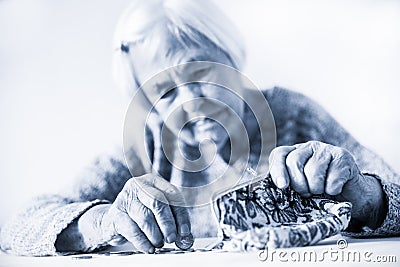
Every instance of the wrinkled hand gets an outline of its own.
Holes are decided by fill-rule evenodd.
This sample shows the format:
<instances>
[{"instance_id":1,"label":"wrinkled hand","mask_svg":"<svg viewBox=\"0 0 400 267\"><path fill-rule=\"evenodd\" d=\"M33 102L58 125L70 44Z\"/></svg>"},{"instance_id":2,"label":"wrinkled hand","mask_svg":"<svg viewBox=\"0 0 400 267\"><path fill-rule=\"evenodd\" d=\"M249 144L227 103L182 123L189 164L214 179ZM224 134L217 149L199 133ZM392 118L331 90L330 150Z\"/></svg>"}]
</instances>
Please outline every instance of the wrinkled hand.
<instances>
[{"instance_id":1,"label":"wrinkled hand","mask_svg":"<svg viewBox=\"0 0 400 267\"><path fill-rule=\"evenodd\" d=\"M186 208L179 206L172 206L167 203L184 203L183 198L178 190L174 186L164 179L153 174L148 174L137 178L133 178L127 181L124 187L108 210L104 215L101 221L101 229L104 240L110 240L109 243L118 243L122 237L126 239L130 242L138 249L146 253L153 253L155 248L159 248L163 246L165 242L170 243L175 242L178 234L184 236L190 233L191 228L189 214Z\"/></svg>"},{"instance_id":2,"label":"wrinkled hand","mask_svg":"<svg viewBox=\"0 0 400 267\"><path fill-rule=\"evenodd\" d=\"M270 155L270 174L277 187L283 189L289 186L304 197L308 197L319 194L324 194L333 199L340 201L348 201L352 203L352 223L357 227L368 226L372 228L378 227L384 216L384 197L381 185L376 178L362 174L359 170L357 165L352 155L345 149L331 145L316 141L309 142L290 146L283 146L275 148Z\"/></svg>"}]
</instances>

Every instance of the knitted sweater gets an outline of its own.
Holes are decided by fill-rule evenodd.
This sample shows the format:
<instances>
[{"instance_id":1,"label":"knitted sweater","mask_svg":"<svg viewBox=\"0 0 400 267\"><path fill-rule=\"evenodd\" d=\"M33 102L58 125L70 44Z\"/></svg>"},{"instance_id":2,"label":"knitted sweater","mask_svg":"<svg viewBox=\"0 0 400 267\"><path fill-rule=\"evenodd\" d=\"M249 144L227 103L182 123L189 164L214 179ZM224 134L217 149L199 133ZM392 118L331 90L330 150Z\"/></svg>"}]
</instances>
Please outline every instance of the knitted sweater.
<instances>
[{"instance_id":1,"label":"knitted sweater","mask_svg":"<svg viewBox=\"0 0 400 267\"><path fill-rule=\"evenodd\" d=\"M127 180L134 176L138 176L149 172L143 165L139 156L132 155L131 163L137 161L137 167L131 175L126 165L122 150L121 148L114 153L98 157L92 165L87 168L77 177L76 182L61 195L44 195L32 200L30 205L21 211L1 228L0 237L0 244L2 249L13 254L37 256L52 255L58 255L55 245L58 234L88 209L101 203L110 203L115 199ZM380 180L386 197L388 208L384 221L378 229L359 233L345 233L352 236L363 237L400 235L400 176L393 171L380 157L360 144L321 107L313 101L301 94L280 88L274 88L263 92L271 108L276 123L277 146L290 145L315 140L327 143L347 149L352 153L362 173L373 175Z\"/></svg>"}]
</instances>

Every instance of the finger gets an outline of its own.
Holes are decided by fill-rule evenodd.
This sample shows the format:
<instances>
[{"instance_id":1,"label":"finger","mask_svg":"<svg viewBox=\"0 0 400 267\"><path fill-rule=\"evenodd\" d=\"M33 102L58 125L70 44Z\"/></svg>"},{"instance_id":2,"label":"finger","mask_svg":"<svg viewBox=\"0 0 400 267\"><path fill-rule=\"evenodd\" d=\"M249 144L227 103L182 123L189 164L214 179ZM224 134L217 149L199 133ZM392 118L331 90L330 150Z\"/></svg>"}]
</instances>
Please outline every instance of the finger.
<instances>
[{"instance_id":1,"label":"finger","mask_svg":"<svg viewBox=\"0 0 400 267\"><path fill-rule=\"evenodd\" d=\"M346 152L339 148L334 147L335 151L332 154L332 160L329 166L326 181L325 191L327 194L335 196L341 193L343 188L344 184L351 179L352 175L352 162L354 161L350 153Z\"/></svg>"},{"instance_id":2,"label":"finger","mask_svg":"<svg viewBox=\"0 0 400 267\"><path fill-rule=\"evenodd\" d=\"M154 253L155 249L136 223L132 220L128 214L124 212L118 212L118 220L115 221L114 225L116 231L124 237L130 242L138 249L143 252L148 253Z\"/></svg>"},{"instance_id":3,"label":"finger","mask_svg":"<svg viewBox=\"0 0 400 267\"><path fill-rule=\"evenodd\" d=\"M175 206L171 206L171 209L175 219L175 221L177 225L178 232L180 236L186 236L191 233L191 226L189 213L186 207Z\"/></svg>"},{"instance_id":4,"label":"finger","mask_svg":"<svg viewBox=\"0 0 400 267\"><path fill-rule=\"evenodd\" d=\"M179 190L173 185L161 177L157 177L154 181L154 186L162 191L167 199L169 203L174 203L170 207L173 215L175 219L176 225L180 235L184 236L188 235L191 231L191 226L189 213L185 205L185 201L183 196Z\"/></svg>"},{"instance_id":5,"label":"finger","mask_svg":"<svg viewBox=\"0 0 400 267\"><path fill-rule=\"evenodd\" d=\"M122 245L127 242L127 239L120 234L114 238L110 241L108 243L109 245L114 246L118 246Z\"/></svg>"},{"instance_id":6,"label":"finger","mask_svg":"<svg viewBox=\"0 0 400 267\"><path fill-rule=\"evenodd\" d=\"M151 210L145 206L139 201L136 199L127 209L128 215L132 218L154 247L161 248L164 244L163 239L163 235L161 231Z\"/></svg>"},{"instance_id":7,"label":"finger","mask_svg":"<svg viewBox=\"0 0 400 267\"><path fill-rule=\"evenodd\" d=\"M169 205L167 199L163 193L159 189L147 185L143 185L142 187L137 190L137 196L140 202L145 206L151 210L163 235L166 242L171 243L175 241L177 237L175 220Z\"/></svg>"},{"instance_id":8,"label":"finger","mask_svg":"<svg viewBox=\"0 0 400 267\"><path fill-rule=\"evenodd\" d=\"M300 194L305 197L311 196L311 193L309 189L308 182L304 174L304 168L307 162L313 154L314 152L310 145L305 144L290 152L286 158L286 162L287 170L289 174L290 178L290 184L293 189Z\"/></svg>"},{"instance_id":9,"label":"finger","mask_svg":"<svg viewBox=\"0 0 400 267\"><path fill-rule=\"evenodd\" d=\"M293 146L281 146L272 150L272 151L269 158L270 172L271 177L273 181L277 187L282 189L286 188L289 184L290 178L289 174L286 168L286 158L289 153L295 149L295 147Z\"/></svg>"},{"instance_id":10,"label":"finger","mask_svg":"<svg viewBox=\"0 0 400 267\"><path fill-rule=\"evenodd\" d=\"M163 177L156 176L153 180L153 186L158 189L163 193L167 200L169 204L176 206L184 206L186 205L185 200L183 196L177 187L176 187L168 181L162 178Z\"/></svg>"},{"instance_id":11,"label":"finger","mask_svg":"<svg viewBox=\"0 0 400 267\"><path fill-rule=\"evenodd\" d=\"M325 182L329 166L332 159L332 155L325 148L316 150L309 160L307 162L304 168L304 173L307 180L308 186L311 194L323 194L325 190Z\"/></svg>"}]
</instances>

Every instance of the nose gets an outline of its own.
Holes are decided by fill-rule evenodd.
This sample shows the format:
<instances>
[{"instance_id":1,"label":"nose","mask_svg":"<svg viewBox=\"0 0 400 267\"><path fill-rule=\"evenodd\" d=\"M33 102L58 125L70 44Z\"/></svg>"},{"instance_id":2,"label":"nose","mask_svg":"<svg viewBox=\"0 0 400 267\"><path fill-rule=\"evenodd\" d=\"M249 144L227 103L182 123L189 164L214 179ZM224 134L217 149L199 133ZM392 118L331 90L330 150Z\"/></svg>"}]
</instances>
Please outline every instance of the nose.
<instances>
[{"instance_id":1,"label":"nose","mask_svg":"<svg viewBox=\"0 0 400 267\"><path fill-rule=\"evenodd\" d=\"M190 114L191 113L199 112L201 108L201 103L199 103L203 100L199 99L194 99L196 100L188 100L184 103L182 104L182 108L185 112Z\"/></svg>"},{"instance_id":2,"label":"nose","mask_svg":"<svg viewBox=\"0 0 400 267\"><path fill-rule=\"evenodd\" d=\"M203 99L197 99L202 96L201 90L200 86L196 85L187 85L183 87L185 88L181 88L180 92L184 98L184 102L182 104L182 109L187 113L193 113L201 111L202 106L203 102Z\"/></svg>"}]
</instances>

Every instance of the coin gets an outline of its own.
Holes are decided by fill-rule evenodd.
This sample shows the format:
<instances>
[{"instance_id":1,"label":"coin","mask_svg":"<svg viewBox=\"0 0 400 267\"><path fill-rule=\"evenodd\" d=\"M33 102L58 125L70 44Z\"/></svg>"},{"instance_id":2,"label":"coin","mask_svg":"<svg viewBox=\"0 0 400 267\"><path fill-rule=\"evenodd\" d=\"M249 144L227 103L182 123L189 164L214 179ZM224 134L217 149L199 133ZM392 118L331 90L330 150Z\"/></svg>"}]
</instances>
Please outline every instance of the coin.
<instances>
[{"instance_id":1,"label":"coin","mask_svg":"<svg viewBox=\"0 0 400 267\"><path fill-rule=\"evenodd\" d=\"M79 255L77 256L73 256L72 259L75 260L90 259L93 257L90 255Z\"/></svg>"},{"instance_id":2,"label":"coin","mask_svg":"<svg viewBox=\"0 0 400 267\"><path fill-rule=\"evenodd\" d=\"M190 232L188 235L182 236L178 235L177 238L176 242L175 240L175 245L182 250L186 250L190 249L193 245L194 241L194 238L192 234Z\"/></svg>"}]
</instances>

